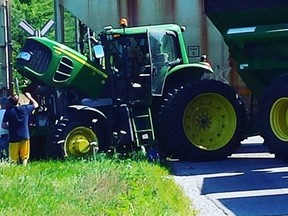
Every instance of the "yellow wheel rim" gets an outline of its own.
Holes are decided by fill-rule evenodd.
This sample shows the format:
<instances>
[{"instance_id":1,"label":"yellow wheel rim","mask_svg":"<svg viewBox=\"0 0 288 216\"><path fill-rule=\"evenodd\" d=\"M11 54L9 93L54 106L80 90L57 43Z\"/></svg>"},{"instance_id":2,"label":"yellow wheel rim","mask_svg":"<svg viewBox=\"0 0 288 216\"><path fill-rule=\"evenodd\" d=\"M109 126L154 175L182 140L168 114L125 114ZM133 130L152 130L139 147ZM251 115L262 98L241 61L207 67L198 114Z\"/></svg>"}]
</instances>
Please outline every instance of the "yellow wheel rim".
<instances>
[{"instance_id":1,"label":"yellow wheel rim","mask_svg":"<svg viewBox=\"0 0 288 216\"><path fill-rule=\"evenodd\" d=\"M201 149L210 151L219 149L226 145L232 139L237 127L237 120L235 111L233 107L229 101L221 95L214 93L205 93L198 96L191 101L187 106L184 112L183 120L183 124L184 130L186 136L192 144Z\"/></svg>"},{"instance_id":2,"label":"yellow wheel rim","mask_svg":"<svg viewBox=\"0 0 288 216\"><path fill-rule=\"evenodd\" d=\"M276 137L283 141L288 141L288 98L286 97L281 97L283 98L279 98L273 105L271 109L270 116L270 122L271 128L274 133Z\"/></svg>"},{"instance_id":3,"label":"yellow wheel rim","mask_svg":"<svg viewBox=\"0 0 288 216\"><path fill-rule=\"evenodd\" d=\"M92 148L91 144L93 141L94 146L93 146L95 149L95 143L99 144L98 143L98 139L95 133L90 129L86 127L76 127L69 133L65 141L65 145L64 147L66 156L83 156L88 155L92 153Z\"/></svg>"}]
</instances>

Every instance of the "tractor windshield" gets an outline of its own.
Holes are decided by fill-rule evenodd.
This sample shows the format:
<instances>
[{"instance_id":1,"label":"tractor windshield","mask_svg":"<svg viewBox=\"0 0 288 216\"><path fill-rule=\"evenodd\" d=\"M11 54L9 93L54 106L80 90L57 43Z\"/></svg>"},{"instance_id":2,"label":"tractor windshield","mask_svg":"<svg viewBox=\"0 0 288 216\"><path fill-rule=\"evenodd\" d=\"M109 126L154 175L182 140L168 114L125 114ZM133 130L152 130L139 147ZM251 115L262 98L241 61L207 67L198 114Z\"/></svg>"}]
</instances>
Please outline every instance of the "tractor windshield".
<instances>
[{"instance_id":1,"label":"tractor windshield","mask_svg":"<svg viewBox=\"0 0 288 216\"><path fill-rule=\"evenodd\" d=\"M163 92L164 85L168 69L171 65L170 62L176 62L179 58L177 50L176 41L176 37L174 33L170 31L158 30L148 30L149 47L151 67L152 95L157 96L161 96Z\"/></svg>"},{"instance_id":2,"label":"tractor windshield","mask_svg":"<svg viewBox=\"0 0 288 216\"><path fill-rule=\"evenodd\" d=\"M109 62L114 70L114 73L118 73L131 78L137 75L143 66L150 64L149 56L149 52L147 38L146 34L134 34L126 35L114 34L107 44L108 45L106 48L109 54Z\"/></svg>"}]
</instances>

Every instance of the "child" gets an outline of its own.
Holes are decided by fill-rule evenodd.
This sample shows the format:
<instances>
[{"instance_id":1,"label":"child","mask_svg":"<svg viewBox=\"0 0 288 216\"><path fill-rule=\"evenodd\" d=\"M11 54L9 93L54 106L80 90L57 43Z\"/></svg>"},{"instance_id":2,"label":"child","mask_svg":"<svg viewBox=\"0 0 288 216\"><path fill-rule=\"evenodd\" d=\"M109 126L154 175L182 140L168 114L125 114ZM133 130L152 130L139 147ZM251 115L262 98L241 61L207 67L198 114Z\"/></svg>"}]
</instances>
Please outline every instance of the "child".
<instances>
[{"instance_id":1,"label":"child","mask_svg":"<svg viewBox=\"0 0 288 216\"><path fill-rule=\"evenodd\" d=\"M34 109L38 108L39 105L35 99L33 99L30 93L26 92L25 95L29 100L31 104L23 105L19 105L18 102L19 98L18 95L15 95L8 97L8 101L5 113L3 119L2 126L4 129L8 129L9 133L9 158L12 162L16 163L20 162L25 166L28 162L30 154L30 137L28 123L29 115L31 115Z\"/></svg>"}]
</instances>

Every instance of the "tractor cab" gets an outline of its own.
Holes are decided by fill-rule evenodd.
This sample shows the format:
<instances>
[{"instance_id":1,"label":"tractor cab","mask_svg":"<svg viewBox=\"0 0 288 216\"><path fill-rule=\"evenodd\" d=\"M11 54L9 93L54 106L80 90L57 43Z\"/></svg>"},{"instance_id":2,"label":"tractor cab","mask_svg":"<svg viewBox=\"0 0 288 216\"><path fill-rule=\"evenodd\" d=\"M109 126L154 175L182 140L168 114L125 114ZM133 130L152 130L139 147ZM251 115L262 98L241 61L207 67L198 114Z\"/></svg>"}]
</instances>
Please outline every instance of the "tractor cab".
<instances>
[{"instance_id":1,"label":"tractor cab","mask_svg":"<svg viewBox=\"0 0 288 216\"><path fill-rule=\"evenodd\" d=\"M143 100L148 97L157 96L162 96L167 73L170 68L182 62L179 45L176 34L172 31L158 28L154 26L150 28L149 27L126 28L115 30L111 28L100 34L102 47L104 48L105 58L105 68L109 73L112 80L112 86L115 87L114 92L115 98L123 98L127 100L133 100L133 92L142 92ZM102 51L99 49L95 55L101 55Z\"/></svg>"}]
</instances>

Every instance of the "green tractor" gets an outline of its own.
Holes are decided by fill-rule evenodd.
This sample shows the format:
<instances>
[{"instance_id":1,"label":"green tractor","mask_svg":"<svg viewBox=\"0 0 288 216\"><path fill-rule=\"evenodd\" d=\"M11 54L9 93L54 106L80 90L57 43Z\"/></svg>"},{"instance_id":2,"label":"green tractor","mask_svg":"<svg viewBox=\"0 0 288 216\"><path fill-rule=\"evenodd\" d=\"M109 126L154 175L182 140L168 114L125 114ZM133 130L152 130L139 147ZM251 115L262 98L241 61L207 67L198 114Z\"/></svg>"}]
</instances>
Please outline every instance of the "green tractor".
<instances>
[{"instance_id":1,"label":"green tractor","mask_svg":"<svg viewBox=\"0 0 288 216\"><path fill-rule=\"evenodd\" d=\"M27 88L38 100L40 107L31 120L31 148L35 158L44 156L50 158L83 157L89 156L96 152L116 152L125 153L144 149L152 159L157 151L163 157L171 157L186 160L214 160L226 158L238 147L243 138L246 125L246 110L238 94L228 85L216 80L206 79L213 71L207 62L189 63L183 36L184 27L173 24L153 25L155 26L129 27L123 26L118 29L107 27L94 38L89 38L95 54L91 59L62 44L46 38L36 37L28 38L17 58L16 68L21 74L31 81Z\"/></svg>"},{"instance_id":2,"label":"green tractor","mask_svg":"<svg viewBox=\"0 0 288 216\"><path fill-rule=\"evenodd\" d=\"M282 0L265 1L261 0L238 1L236 0L205 0L205 11L207 15L222 35L229 48L230 55L237 63L237 71L258 102L258 108L259 112L255 114L253 118L256 130L264 139L264 143L268 146L270 151L280 158L288 160L288 61L288 21L288 17L287 13L288 5L288 1Z\"/></svg>"}]
</instances>

